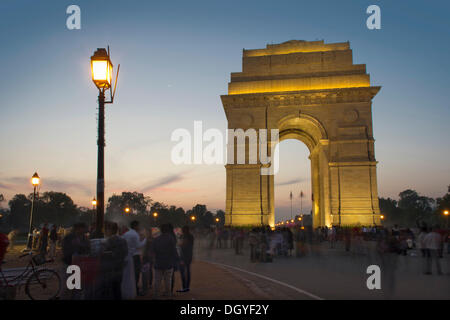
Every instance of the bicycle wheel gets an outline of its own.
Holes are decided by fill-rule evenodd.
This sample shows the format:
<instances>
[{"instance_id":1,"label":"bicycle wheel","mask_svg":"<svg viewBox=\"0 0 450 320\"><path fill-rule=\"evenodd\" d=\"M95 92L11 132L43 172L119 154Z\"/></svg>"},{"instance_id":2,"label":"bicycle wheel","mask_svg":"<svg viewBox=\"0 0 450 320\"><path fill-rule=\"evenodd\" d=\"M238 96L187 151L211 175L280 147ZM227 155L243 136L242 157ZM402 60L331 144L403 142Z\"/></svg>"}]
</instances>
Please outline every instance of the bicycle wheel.
<instances>
[{"instance_id":1,"label":"bicycle wheel","mask_svg":"<svg viewBox=\"0 0 450 320\"><path fill-rule=\"evenodd\" d=\"M33 273L28 279L26 284L25 291L29 298L33 300L51 300L57 298L60 292L61 288L61 279L59 275L56 271L49 269L41 269Z\"/></svg>"}]
</instances>

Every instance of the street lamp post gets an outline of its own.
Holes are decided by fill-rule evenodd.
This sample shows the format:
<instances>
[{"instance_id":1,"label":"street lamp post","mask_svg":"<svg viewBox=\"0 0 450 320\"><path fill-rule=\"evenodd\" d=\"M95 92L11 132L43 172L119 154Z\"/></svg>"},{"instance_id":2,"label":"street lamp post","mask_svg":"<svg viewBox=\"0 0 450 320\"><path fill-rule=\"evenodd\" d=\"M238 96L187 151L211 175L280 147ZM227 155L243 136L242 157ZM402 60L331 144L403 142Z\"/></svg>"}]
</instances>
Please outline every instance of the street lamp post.
<instances>
[{"instance_id":1,"label":"street lamp post","mask_svg":"<svg viewBox=\"0 0 450 320\"><path fill-rule=\"evenodd\" d=\"M442 213L446 216L446 229L450 228L449 227L448 220L449 222L449 212L450 211L446 210Z\"/></svg>"},{"instance_id":2,"label":"street lamp post","mask_svg":"<svg viewBox=\"0 0 450 320\"><path fill-rule=\"evenodd\" d=\"M104 48L98 48L97 50L91 58L92 79L99 91L98 100L99 105L98 126L98 138L97 143L98 147L97 188L97 196L96 225L95 236L99 238L103 237L104 211L104 158L105 136L104 124L105 120L105 103L113 103L117 81L118 74L120 65L119 65L116 76L114 90L111 94L112 80L113 66L111 62L108 47L108 51ZM110 90L111 100L109 101L105 101L105 91Z\"/></svg>"},{"instance_id":3,"label":"street lamp post","mask_svg":"<svg viewBox=\"0 0 450 320\"><path fill-rule=\"evenodd\" d=\"M95 197L94 197L91 202L91 203L93 207L93 208L94 213L96 208L97 202L97 201ZM91 217L91 224L93 221L92 222L93 218Z\"/></svg>"},{"instance_id":4,"label":"street lamp post","mask_svg":"<svg viewBox=\"0 0 450 320\"><path fill-rule=\"evenodd\" d=\"M33 196L31 206L30 218L29 225L29 229L27 246L27 250L32 250L33 231L32 228L33 219L34 203L36 196L36 194L37 188L40 183L40 178L36 171L31 179L31 182L33 186Z\"/></svg>"}]
</instances>

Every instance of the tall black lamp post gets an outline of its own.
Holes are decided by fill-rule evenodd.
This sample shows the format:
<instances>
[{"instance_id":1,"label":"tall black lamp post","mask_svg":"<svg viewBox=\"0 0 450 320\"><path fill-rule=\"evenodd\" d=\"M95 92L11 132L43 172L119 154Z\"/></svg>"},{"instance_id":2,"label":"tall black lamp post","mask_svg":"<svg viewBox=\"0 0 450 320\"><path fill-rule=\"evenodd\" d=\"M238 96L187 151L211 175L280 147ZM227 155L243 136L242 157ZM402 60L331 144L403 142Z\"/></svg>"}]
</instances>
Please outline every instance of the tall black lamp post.
<instances>
[{"instance_id":1,"label":"tall black lamp post","mask_svg":"<svg viewBox=\"0 0 450 320\"><path fill-rule=\"evenodd\" d=\"M120 64L117 70L116 79L113 92L111 92L112 84L112 80L113 66L111 62L108 47L108 51L104 48L98 48L91 57L91 61L92 79L99 91L98 100L99 105L98 126L98 138L97 142L98 146L97 188L96 223L95 237L99 238L103 237L104 213L104 158L105 136L104 124L105 120L105 103L113 103ZM105 91L110 90L110 101L105 101Z\"/></svg>"}]
</instances>

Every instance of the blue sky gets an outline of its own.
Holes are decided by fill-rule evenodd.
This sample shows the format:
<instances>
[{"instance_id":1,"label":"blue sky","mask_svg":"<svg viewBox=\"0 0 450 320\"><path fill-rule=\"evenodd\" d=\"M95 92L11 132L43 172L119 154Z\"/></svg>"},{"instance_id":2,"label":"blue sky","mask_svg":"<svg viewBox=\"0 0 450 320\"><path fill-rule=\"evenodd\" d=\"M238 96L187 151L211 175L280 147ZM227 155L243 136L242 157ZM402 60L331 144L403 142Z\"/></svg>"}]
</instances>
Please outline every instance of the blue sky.
<instances>
[{"instance_id":1,"label":"blue sky","mask_svg":"<svg viewBox=\"0 0 450 320\"><path fill-rule=\"evenodd\" d=\"M95 191L96 163L96 89L91 81L89 59L96 48L110 45L113 63L121 65L116 101L106 109L106 195L125 190L145 191L156 200L188 208L198 203L205 203L212 209L224 208L225 170L221 165L173 165L170 160L170 133L177 128L193 129L193 120L202 120L204 128L226 129L226 120L220 99L220 94L226 94L230 73L240 71L242 48L263 48L268 43L278 43L293 39L332 42L350 41L355 64L366 64L373 85L381 85L382 89L374 99L373 114L376 157L378 161L378 182L380 195L394 197L408 187L430 196L441 196L450 182L449 119L450 22L448 1L299 1L41 1L3 0L0 4L1 75L0 80L1 113L0 122L0 190L8 199L16 193L30 192L29 177L37 170L42 177L42 190L66 191L80 205L87 206ZM304 211L310 208L310 177L306 146L296 140L281 143L281 169L276 178L277 220L290 215L289 191L306 193ZM81 30L67 30L66 25L66 7L75 3L81 7ZM382 30L366 29L366 9L372 3L381 7Z\"/></svg>"}]
</instances>

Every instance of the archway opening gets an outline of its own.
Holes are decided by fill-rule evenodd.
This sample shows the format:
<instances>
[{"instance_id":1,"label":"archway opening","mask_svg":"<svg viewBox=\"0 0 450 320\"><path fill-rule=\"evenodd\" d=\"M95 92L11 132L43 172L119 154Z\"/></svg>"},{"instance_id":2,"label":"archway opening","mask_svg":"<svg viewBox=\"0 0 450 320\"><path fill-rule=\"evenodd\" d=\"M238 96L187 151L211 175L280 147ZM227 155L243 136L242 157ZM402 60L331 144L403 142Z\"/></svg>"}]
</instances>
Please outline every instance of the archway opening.
<instances>
[{"instance_id":1,"label":"archway opening","mask_svg":"<svg viewBox=\"0 0 450 320\"><path fill-rule=\"evenodd\" d=\"M312 200L311 175L311 164L309 158L310 151L305 143L297 139L289 138L280 142L278 146L279 150L279 169L274 178L275 224L289 221L303 215L302 222L311 221Z\"/></svg>"}]
</instances>

